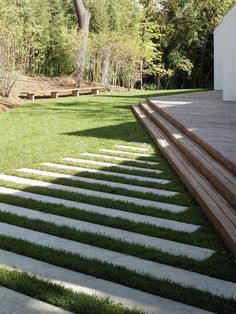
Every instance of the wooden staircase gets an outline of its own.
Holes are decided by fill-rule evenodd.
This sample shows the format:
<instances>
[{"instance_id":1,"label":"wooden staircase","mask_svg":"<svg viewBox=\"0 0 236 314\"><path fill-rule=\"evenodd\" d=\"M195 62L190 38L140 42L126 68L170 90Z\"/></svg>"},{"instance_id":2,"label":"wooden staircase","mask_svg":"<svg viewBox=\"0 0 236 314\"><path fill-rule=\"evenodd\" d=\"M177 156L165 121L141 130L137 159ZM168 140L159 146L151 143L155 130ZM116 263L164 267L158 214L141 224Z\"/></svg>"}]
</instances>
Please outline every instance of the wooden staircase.
<instances>
[{"instance_id":1,"label":"wooden staircase","mask_svg":"<svg viewBox=\"0 0 236 314\"><path fill-rule=\"evenodd\" d=\"M188 129L181 125L150 100L146 102L132 107L135 114L142 123L147 131L154 140L158 147L177 173L180 178L204 212L226 245L236 258L236 178L231 170L231 166L217 155L216 153L195 137L190 135Z\"/></svg>"}]
</instances>

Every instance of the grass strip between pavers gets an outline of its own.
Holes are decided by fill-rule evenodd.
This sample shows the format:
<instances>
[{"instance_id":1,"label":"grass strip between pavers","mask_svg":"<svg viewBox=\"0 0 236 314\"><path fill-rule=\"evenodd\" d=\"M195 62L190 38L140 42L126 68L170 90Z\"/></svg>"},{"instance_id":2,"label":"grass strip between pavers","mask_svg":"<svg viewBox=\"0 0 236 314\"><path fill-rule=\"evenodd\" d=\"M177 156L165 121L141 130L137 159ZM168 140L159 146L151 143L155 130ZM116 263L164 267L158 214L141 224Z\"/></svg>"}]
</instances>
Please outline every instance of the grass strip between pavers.
<instances>
[{"instance_id":1,"label":"grass strip between pavers","mask_svg":"<svg viewBox=\"0 0 236 314\"><path fill-rule=\"evenodd\" d=\"M117 239L97 233L92 233L84 231L80 231L74 228L66 226L59 226L55 224L37 219L31 219L17 215L8 213L0 212L0 221L5 223L48 234L98 247L133 256L143 259L172 266L183 269L200 273L221 279L236 282L236 270L233 261L229 262L224 254L220 251L216 253L206 260L202 261L198 261L185 257L175 256L162 251L139 244L133 244Z\"/></svg>"},{"instance_id":2,"label":"grass strip between pavers","mask_svg":"<svg viewBox=\"0 0 236 314\"><path fill-rule=\"evenodd\" d=\"M103 192L111 194L128 196L147 200L156 201L166 203L179 205L187 207L193 205L191 198L188 197L188 195L183 193L181 195L180 193L174 196L155 195L151 193L144 193L130 190L126 189L111 187L105 185L86 183L87 182L76 181L65 178L53 178L49 176L34 174L27 173L27 172L16 171L14 172L9 172L5 174L15 176L17 177L43 181L55 184L80 188Z\"/></svg>"},{"instance_id":3,"label":"grass strip between pavers","mask_svg":"<svg viewBox=\"0 0 236 314\"><path fill-rule=\"evenodd\" d=\"M84 152L87 153L91 153L96 155L94 156L84 155L83 153L78 155L76 154L72 156L67 157L83 159L94 161L97 161L107 163L113 163L116 165L125 165L139 167L141 168L154 169L160 170L160 165L161 156L157 155L154 160L145 160L141 159L144 157L128 156L129 155L124 156L120 156L117 154L111 154L107 153L97 150L98 151L94 151ZM147 162L155 162L160 164L154 164L155 165L144 163ZM125 160L121 160L113 159L117 157L120 158L125 158ZM138 162L141 161L142 163Z\"/></svg>"},{"instance_id":4,"label":"grass strip between pavers","mask_svg":"<svg viewBox=\"0 0 236 314\"><path fill-rule=\"evenodd\" d=\"M98 206L115 209L123 211L135 213L156 217L171 219L178 221L202 225L203 221L201 216L198 211L195 210L195 206L193 209L189 207L185 211L178 213L173 213L167 210L154 208L143 206L138 206L138 205L126 202L96 197L97 196L89 196L81 194L59 190L49 189L45 187L29 186L12 182L0 180L0 186L3 187L21 190L21 191L44 195L58 198L78 202Z\"/></svg>"},{"instance_id":5,"label":"grass strip between pavers","mask_svg":"<svg viewBox=\"0 0 236 314\"><path fill-rule=\"evenodd\" d=\"M87 212L79 209L72 208L68 208L62 205L48 203L27 199L12 195L6 195L0 194L0 202L36 210L43 212L80 220L111 227L138 233L155 237L157 237L193 245L200 246L212 249L218 249L220 244L219 238L216 236L211 227L207 225L192 233L188 233L167 229L144 223L138 223L127 219L116 217L112 217L96 213Z\"/></svg>"},{"instance_id":6,"label":"grass strip between pavers","mask_svg":"<svg viewBox=\"0 0 236 314\"><path fill-rule=\"evenodd\" d=\"M99 170L110 172L127 174L130 175L134 175L152 178L171 180L171 176L167 174L169 173L164 173L164 171L160 173L150 172L148 172L137 170L121 169L115 166L103 166L92 164L86 163L76 162L65 160L60 160L61 164L69 166L73 166L85 168ZM157 170L163 170L159 168L158 168ZM168 172L171 174L172 171Z\"/></svg>"},{"instance_id":7,"label":"grass strip between pavers","mask_svg":"<svg viewBox=\"0 0 236 314\"><path fill-rule=\"evenodd\" d=\"M151 154L151 156L140 156L125 154L128 153L139 153L143 154L141 152L137 152L124 150L122 154L121 152L122 151L117 149L117 150L113 147L99 147L102 149L114 149L117 151L113 153L109 152L104 152L99 150L93 151L88 151L89 153L93 153L102 154L106 156L115 157L119 157L124 158L131 159L131 160L127 162L133 162L132 159L141 160L142 161L159 162L160 159L161 161L161 156L159 152L155 147L155 151L149 152L146 154ZM92 160L96 160L104 162L109 162L105 160L98 157L95 158L91 156L85 156L81 154L79 155L75 154L77 155L71 156L66 156L65 158L67 157L72 158L76 158ZM158 169L158 165L144 165L146 164L140 165L142 164L137 165L137 163L135 164L137 167L146 168L150 168L157 167ZM119 161L112 159L111 158L111 163L120 164L127 161Z\"/></svg>"},{"instance_id":8,"label":"grass strip between pavers","mask_svg":"<svg viewBox=\"0 0 236 314\"><path fill-rule=\"evenodd\" d=\"M228 313L232 314L236 306L236 301L215 296L207 292L204 292L194 288L184 287L166 280L155 279L146 274L139 274L134 271L129 270L124 267L116 266L109 263L87 258L74 254L38 245L33 244L27 241L12 238L5 236L0 236L0 248L6 250L33 258L52 264L99 278L124 285L136 289L176 301L219 313L223 314Z\"/></svg>"},{"instance_id":9,"label":"grass strip between pavers","mask_svg":"<svg viewBox=\"0 0 236 314\"><path fill-rule=\"evenodd\" d=\"M53 180L62 179L68 181L68 185L80 186L80 185L88 188L98 190L96 189L103 190L108 192L115 193L121 191L121 194L125 195L125 193L132 192L132 196L136 197L140 195L144 198L146 198L150 196L151 198L157 196L158 194L142 192L141 193L141 188L148 188L155 189L172 192L183 195L187 191L177 191L168 188L167 184L154 184L150 186L146 186L139 182L138 183L130 180L115 180L109 177L107 178L96 176L96 174L94 173L95 176L89 176L81 175L78 173L67 171L60 170L56 168L45 169L45 167L39 167L27 168L31 171L41 171L48 172L52 173L56 175L70 176L70 178L66 178L60 177L62 178L53 177L45 174L35 174L39 176L38 178L47 178ZM32 175L36 175L34 174L20 169L13 172L6 172L3 174L11 175L13 174L19 176ZM113 187L108 184L124 184L128 186L125 188L117 187ZM129 186L137 186L140 190L140 191L129 189ZM92 182L85 182L86 179L94 180L100 183ZM186 194L186 202L190 202L190 198ZM106 183L102 182L106 180Z\"/></svg>"},{"instance_id":10,"label":"grass strip between pavers","mask_svg":"<svg viewBox=\"0 0 236 314\"><path fill-rule=\"evenodd\" d=\"M118 160L111 158L114 157L121 157L117 155L104 155L105 157L92 156L88 156L82 154L75 157L74 156L71 158L77 158L84 159L92 161L95 161L111 163L115 165L121 165L138 167L142 168L151 169L162 170L161 164L159 162L159 159L154 160L155 163L156 162L160 164L154 165L136 162L135 160ZM99 154L104 154L101 152L97 151L96 152L92 152L90 153ZM145 161L141 159L135 159L138 161ZM153 163L153 160L151 160L152 161Z\"/></svg>"},{"instance_id":11,"label":"grass strip between pavers","mask_svg":"<svg viewBox=\"0 0 236 314\"><path fill-rule=\"evenodd\" d=\"M96 173L87 172L83 171L79 171L67 169L61 169L56 167L48 166L42 164L40 165L36 165L35 168L39 170L43 170L48 171L71 175L78 176L95 179L115 182L120 183L136 185L146 187L168 190L176 192L186 192L186 188L184 186L180 181L179 183L179 179L175 177L170 182L165 184L155 183L145 181L141 181L133 179L128 179L124 177L119 177L111 175L107 175ZM56 162L56 164L63 165L62 163L58 162Z\"/></svg>"},{"instance_id":12,"label":"grass strip between pavers","mask_svg":"<svg viewBox=\"0 0 236 314\"><path fill-rule=\"evenodd\" d=\"M60 285L54 283L49 280L44 281L33 275L28 274L25 272L20 272L12 268L0 265L0 285L42 301L72 312L76 314L125 314L145 314L141 311L135 310L131 310L119 304L115 304L109 299L101 299L94 296L90 296L83 293L77 293Z\"/></svg>"}]
</instances>

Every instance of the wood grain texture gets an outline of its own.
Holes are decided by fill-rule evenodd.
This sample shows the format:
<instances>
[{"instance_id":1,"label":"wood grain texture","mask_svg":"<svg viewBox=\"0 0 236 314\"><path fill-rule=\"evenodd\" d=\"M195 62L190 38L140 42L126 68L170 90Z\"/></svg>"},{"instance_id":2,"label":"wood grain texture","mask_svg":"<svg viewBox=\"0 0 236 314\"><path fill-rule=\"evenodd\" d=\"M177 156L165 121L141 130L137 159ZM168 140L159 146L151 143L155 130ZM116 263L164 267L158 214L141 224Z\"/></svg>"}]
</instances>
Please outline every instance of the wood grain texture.
<instances>
[{"instance_id":1,"label":"wood grain texture","mask_svg":"<svg viewBox=\"0 0 236 314\"><path fill-rule=\"evenodd\" d=\"M158 112L155 110L156 106L152 106L147 104L140 104L141 108L153 121L177 146L184 154L189 160L202 174L206 176L209 181L218 189L219 193L222 193L227 200L235 207L236 201L236 179L235 175L230 172L226 167L219 162L193 140L184 133L177 128L169 121L165 118Z\"/></svg>"},{"instance_id":2,"label":"wood grain texture","mask_svg":"<svg viewBox=\"0 0 236 314\"><path fill-rule=\"evenodd\" d=\"M152 104L156 105L158 112L170 121L183 132L189 136L227 167L231 171L236 175L236 102L224 102L222 99L222 92L210 92L202 92L198 93L154 98L151 99Z\"/></svg>"},{"instance_id":3,"label":"wood grain texture","mask_svg":"<svg viewBox=\"0 0 236 314\"><path fill-rule=\"evenodd\" d=\"M227 200L201 172L194 165L181 150L150 117L143 109L143 105L141 105L132 107L135 114L142 123L147 131L154 140L160 150L169 162L180 178L204 212L213 226L220 236L223 241L236 258L236 213L234 209Z\"/></svg>"}]
</instances>

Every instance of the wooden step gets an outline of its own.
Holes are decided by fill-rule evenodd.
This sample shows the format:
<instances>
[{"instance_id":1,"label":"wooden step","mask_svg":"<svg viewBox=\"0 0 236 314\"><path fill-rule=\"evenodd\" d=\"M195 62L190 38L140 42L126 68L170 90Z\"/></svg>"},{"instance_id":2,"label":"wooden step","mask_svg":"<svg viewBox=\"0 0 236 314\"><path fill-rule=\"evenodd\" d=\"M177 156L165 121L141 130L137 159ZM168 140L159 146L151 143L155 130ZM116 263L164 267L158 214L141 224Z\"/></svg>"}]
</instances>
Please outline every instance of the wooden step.
<instances>
[{"instance_id":1,"label":"wooden step","mask_svg":"<svg viewBox=\"0 0 236 314\"><path fill-rule=\"evenodd\" d=\"M142 109L153 121L178 147L195 167L197 167L202 173L218 190L231 204L235 209L236 199L236 177L224 166L213 157L209 153L190 138L184 133L177 128L157 111L155 110L156 106L150 106L150 104L144 103L140 105Z\"/></svg>"},{"instance_id":2,"label":"wooden step","mask_svg":"<svg viewBox=\"0 0 236 314\"><path fill-rule=\"evenodd\" d=\"M194 165L189 162L189 161L176 145L169 138L151 119L142 109L140 105L138 106L133 106L132 108L135 114L142 123L147 131L153 139L162 153L169 162L192 195L204 212L226 245L236 258L236 216L235 211L228 201L218 191Z\"/></svg>"},{"instance_id":3,"label":"wooden step","mask_svg":"<svg viewBox=\"0 0 236 314\"><path fill-rule=\"evenodd\" d=\"M198 136L198 135L191 131L181 123L172 116L162 109L155 103L150 99L147 99L147 103L151 106L176 127L188 136L197 143L203 148L213 157L221 163L226 167L235 175L236 175L236 169L235 164L224 156L217 150L208 143Z\"/></svg>"}]
</instances>

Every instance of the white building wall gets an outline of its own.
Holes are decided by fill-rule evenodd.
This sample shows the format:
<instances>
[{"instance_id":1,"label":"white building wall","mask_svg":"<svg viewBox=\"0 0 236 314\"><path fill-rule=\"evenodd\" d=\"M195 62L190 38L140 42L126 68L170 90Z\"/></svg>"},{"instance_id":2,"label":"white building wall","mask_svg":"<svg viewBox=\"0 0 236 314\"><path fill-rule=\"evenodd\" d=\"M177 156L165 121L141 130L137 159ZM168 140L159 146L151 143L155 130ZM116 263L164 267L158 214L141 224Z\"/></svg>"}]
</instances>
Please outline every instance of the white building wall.
<instances>
[{"instance_id":1,"label":"white building wall","mask_svg":"<svg viewBox=\"0 0 236 314\"><path fill-rule=\"evenodd\" d=\"M215 90L223 90L223 58L224 52L223 37L224 39L223 32L223 28L219 26L215 31L214 38L214 86Z\"/></svg>"},{"instance_id":2,"label":"white building wall","mask_svg":"<svg viewBox=\"0 0 236 314\"><path fill-rule=\"evenodd\" d=\"M226 15L223 21L216 29L214 35L214 41L215 45L214 49L215 57L214 63L215 71L215 81L214 85L216 90L223 90L223 97L225 101L236 101L236 4L231 9Z\"/></svg>"},{"instance_id":3,"label":"white building wall","mask_svg":"<svg viewBox=\"0 0 236 314\"><path fill-rule=\"evenodd\" d=\"M223 79L223 96L224 100L229 101L236 101L236 5L227 19L224 25L225 42L224 49L224 58Z\"/></svg>"}]
</instances>

